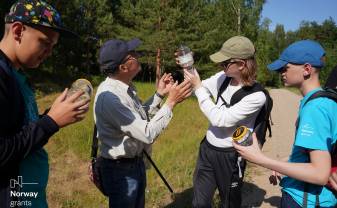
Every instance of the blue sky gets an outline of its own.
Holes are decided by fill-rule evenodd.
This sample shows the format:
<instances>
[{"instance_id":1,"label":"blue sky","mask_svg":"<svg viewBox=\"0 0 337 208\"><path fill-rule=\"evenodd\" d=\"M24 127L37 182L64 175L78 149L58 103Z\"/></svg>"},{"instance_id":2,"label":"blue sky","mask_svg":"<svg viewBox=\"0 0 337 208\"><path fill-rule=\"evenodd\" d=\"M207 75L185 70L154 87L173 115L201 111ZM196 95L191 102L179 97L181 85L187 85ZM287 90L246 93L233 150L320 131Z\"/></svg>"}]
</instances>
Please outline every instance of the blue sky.
<instances>
[{"instance_id":1,"label":"blue sky","mask_svg":"<svg viewBox=\"0 0 337 208\"><path fill-rule=\"evenodd\" d=\"M289 30L296 30L302 20L311 21L315 21L321 23L326 19L332 17L337 24L337 0L267 0L263 8L261 21L264 17L268 17L272 21L270 26L270 30L274 30L276 24L283 24L286 31Z\"/></svg>"}]
</instances>

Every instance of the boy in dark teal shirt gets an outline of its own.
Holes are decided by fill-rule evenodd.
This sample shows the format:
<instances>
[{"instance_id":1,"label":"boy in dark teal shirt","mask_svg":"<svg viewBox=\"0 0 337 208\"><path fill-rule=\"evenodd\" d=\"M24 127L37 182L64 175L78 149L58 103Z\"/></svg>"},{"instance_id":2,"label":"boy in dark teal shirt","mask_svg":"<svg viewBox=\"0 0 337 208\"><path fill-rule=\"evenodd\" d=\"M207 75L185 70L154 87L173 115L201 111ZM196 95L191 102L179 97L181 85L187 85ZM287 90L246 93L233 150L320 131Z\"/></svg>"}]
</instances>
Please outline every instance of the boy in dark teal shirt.
<instances>
[{"instance_id":1,"label":"boy in dark teal shirt","mask_svg":"<svg viewBox=\"0 0 337 208\"><path fill-rule=\"evenodd\" d=\"M55 100L48 113L39 117L33 91L21 71L28 68L37 68L51 53L60 36L74 36L74 34L63 27L59 13L51 6L43 1L35 0L19 0L13 6L5 18L5 32L0 44L0 159L0 208L16 207L25 205L29 207L40 208L47 207L45 188L48 180L48 156L42 148L53 134L63 127L83 119L88 109L88 101L76 101L84 92L79 92L67 98L67 89ZM20 203L26 199L20 198L21 192L36 192L37 196L27 199L27 203Z\"/></svg>"}]
</instances>

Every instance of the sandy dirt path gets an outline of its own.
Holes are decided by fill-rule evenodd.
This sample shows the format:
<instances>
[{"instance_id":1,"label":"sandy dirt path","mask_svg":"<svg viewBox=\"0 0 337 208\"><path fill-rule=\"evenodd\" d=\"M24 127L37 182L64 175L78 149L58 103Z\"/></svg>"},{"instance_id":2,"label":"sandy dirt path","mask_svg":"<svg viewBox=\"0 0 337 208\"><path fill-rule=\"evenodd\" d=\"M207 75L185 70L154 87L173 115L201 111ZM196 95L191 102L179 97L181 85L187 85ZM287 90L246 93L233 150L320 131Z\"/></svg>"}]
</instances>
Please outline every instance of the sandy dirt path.
<instances>
[{"instance_id":1,"label":"sandy dirt path","mask_svg":"<svg viewBox=\"0 0 337 208\"><path fill-rule=\"evenodd\" d=\"M289 156L293 142L295 128L295 124L299 103L301 96L284 89L274 89L269 92L274 102L274 106L272 112L272 119L274 124L272 127L272 137L268 138L263 148L263 152L270 157L279 159L286 158ZM279 207L281 193L279 186L274 186L270 184L268 179L271 173L270 170L254 165L251 165L249 170L250 174L246 179L243 192L243 199L242 208L250 208L257 207L266 208Z\"/></svg>"}]
</instances>

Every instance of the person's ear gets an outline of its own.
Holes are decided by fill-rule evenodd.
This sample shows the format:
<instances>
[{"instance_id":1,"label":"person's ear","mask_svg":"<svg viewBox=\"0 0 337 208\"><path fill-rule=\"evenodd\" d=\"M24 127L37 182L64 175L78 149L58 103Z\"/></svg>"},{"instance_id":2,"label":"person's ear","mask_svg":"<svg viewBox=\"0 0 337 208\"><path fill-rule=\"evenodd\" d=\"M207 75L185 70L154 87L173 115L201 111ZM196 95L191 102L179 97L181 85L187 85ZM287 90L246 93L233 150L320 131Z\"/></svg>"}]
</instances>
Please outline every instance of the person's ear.
<instances>
[{"instance_id":1,"label":"person's ear","mask_svg":"<svg viewBox=\"0 0 337 208\"><path fill-rule=\"evenodd\" d=\"M119 71L122 72L128 72L128 66L126 64L122 64L120 65L119 66Z\"/></svg>"},{"instance_id":2,"label":"person's ear","mask_svg":"<svg viewBox=\"0 0 337 208\"><path fill-rule=\"evenodd\" d=\"M303 73L304 77L308 77L309 76L313 73L313 69L311 65L311 64L306 63L305 65L304 63L304 68Z\"/></svg>"},{"instance_id":3,"label":"person's ear","mask_svg":"<svg viewBox=\"0 0 337 208\"><path fill-rule=\"evenodd\" d=\"M26 29L24 25L20 22L14 22L13 24L12 22L11 29L12 35L16 41L21 42L21 38L22 40L23 33Z\"/></svg>"},{"instance_id":4,"label":"person's ear","mask_svg":"<svg viewBox=\"0 0 337 208\"><path fill-rule=\"evenodd\" d=\"M245 67L245 61L241 60L236 63L238 66L238 68L241 72Z\"/></svg>"}]
</instances>

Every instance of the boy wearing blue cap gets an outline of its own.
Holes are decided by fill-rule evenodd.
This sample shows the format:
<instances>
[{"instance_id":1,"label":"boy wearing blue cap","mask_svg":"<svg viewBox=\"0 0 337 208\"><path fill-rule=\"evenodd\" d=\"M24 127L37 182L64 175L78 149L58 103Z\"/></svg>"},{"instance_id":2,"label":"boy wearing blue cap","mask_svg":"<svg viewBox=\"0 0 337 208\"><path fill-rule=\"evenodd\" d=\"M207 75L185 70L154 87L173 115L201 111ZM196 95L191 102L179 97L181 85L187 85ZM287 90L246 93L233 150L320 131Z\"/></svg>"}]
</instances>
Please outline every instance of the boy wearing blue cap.
<instances>
[{"instance_id":1,"label":"boy wearing blue cap","mask_svg":"<svg viewBox=\"0 0 337 208\"><path fill-rule=\"evenodd\" d=\"M295 138L293 148L288 162L276 161L265 156L258 147L256 137L253 135L254 141L252 146L245 147L234 144L234 146L241 155L246 159L252 162L285 175L281 180L282 194L281 207L285 208L288 207L294 208L301 207L334 207L337 203L336 197L329 189L325 187L329 178L331 166L331 159L330 152L335 144L337 137L337 103L329 98L322 97L310 100L307 104L306 101L316 92L322 90L319 80L319 71L323 68L324 64L325 51L319 43L309 40L302 40L294 43L287 47L282 53L279 59L268 66L269 70L281 72L280 73L285 86L293 86L299 88L303 96L300 105ZM277 182L274 175L271 182Z\"/></svg>"},{"instance_id":2,"label":"boy wearing blue cap","mask_svg":"<svg viewBox=\"0 0 337 208\"><path fill-rule=\"evenodd\" d=\"M88 109L88 101L76 101L84 92L76 93L68 98L66 89L55 101L47 114L39 116L34 93L23 71L28 68L37 68L51 53L60 36L74 36L74 34L63 27L59 14L51 5L39 0L19 0L12 6L10 11L5 18L5 32L0 44L0 160L0 208L15 207L25 207L44 208L48 207L46 199L46 190L49 169L47 152L43 148L51 136L61 128L84 118L84 114Z\"/></svg>"}]
</instances>

